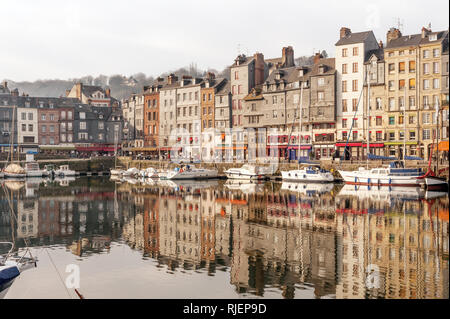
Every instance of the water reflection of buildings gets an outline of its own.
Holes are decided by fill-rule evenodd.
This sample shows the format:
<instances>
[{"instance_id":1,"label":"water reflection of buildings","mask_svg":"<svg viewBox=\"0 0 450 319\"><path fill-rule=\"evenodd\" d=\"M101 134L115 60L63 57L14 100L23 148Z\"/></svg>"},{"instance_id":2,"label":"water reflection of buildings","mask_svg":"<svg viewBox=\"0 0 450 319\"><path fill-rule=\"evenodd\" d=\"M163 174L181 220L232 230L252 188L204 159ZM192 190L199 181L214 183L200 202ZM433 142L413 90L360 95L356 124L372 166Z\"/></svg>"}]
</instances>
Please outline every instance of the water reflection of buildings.
<instances>
[{"instance_id":1,"label":"water reflection of buildings","mask_svg":"<svg viewBox=\"0 0 450 319\"><path fill-rule=\"evenodd\" d=\"M342 236L342 271L342 281L337 285L336 298L448 298L448 213L439 216L439 212L448 211L448 198L442 198L434 200L420 200L396 199L389 201L385 199L378 201L358 198L354 196L344 195L336 198L337 230ZM371 270L375 270L373 274L367 275Z\"/></svg>"},{"instance_id":2,"label":"water reflection of buildings","mask_svg":"<svg viewBox=\"0 0 450 319\"><path fill-rule=\"evenodd\" d=\"M13 203L17 216L17 224L14 228L18 238L27 238L39 244L64 243L75 255L82 256L109 251L111 241L122 239L130 246L155 259L171 273L178 268L199 270L213 276L217 270L229 269L231 283L237 292L265 296L275 286L285 298L305 297L370 298L448 298L448 197L425 200L405 198L405 194L374 192L368 194L346 189L323 192L307 188L283 187L279 184L241 185L210 187L199 184L152 185L110 184L97 189L90 185L71 185L63 190L34 189L34 195L23 196L25 190L15 191ZM0 237L4 239L11 229L11 222L8 218L9 207L5 198L0 195ZM376 272L367 274L372 269Z\"/></svg>"}]
</instances>

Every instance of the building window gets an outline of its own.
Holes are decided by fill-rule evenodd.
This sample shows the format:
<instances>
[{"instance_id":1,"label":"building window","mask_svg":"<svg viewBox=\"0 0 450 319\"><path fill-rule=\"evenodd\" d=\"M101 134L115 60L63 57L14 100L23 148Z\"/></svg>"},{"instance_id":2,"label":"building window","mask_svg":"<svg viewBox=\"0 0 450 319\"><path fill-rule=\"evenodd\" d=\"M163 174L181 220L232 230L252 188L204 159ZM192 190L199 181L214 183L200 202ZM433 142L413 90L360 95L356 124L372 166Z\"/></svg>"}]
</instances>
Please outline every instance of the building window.
<instances>
[{"instance_id":1,"label":"building window","mask_svg":"<svg viewBox=\"0 0 450 319\"><path fill-rule=\"evenodd\" d=\"M104 128L104 122L98 122L98 129L99 129L103 130Z\"/></svg>"},{"instance_id":2,"label":"building window","mask_svg":"<svg viewBox=\"0 0 450 319\"><path fill-rule=\"evenodd\" d=\"M411 109L415 108L415 96L409 96L409 108Z\"/></svg>"},{"instance_id":3,"label":"building window","mask_svg":"<svg viewBox=\"0 0 450 319\"><path fill-rule=\"evenodd\" d=\"M41 120L44 121L46 121L46 115L44 114L41 115Z\"/></svg>"},{"instance_id":4,"label":"building window","mask_svg":"<svg viewBox=\"0 0 450 319\"><path fill-rule=\"evenodd\" d=\"M388 82L388 87L389 91L394 91L394 82L395 81L391 80L389 81Z\"/></svg>"},{"instance_id":5,"label":"building window","mask_svg":"<svg viewBox=\"0 0 450 319\"><path fill-rule=\"evenodd\" d=\"M54 125L50 125L49 127L49 131L53 133L55 130L54 129Z\"/></svg>"},{"instance_id":6,"label":"building window","mask_svg":"<svg viewBox=\"0 0 450 319\"><path fill-rule=\"evenodd\" d=\"M41 130L44 134L46 131L46 125L42 125ZM22 125L22 126L23 127L25 124Z\"/></svg>"},{"instance_id":7,"label":"building window","mask_svg":"<svg viewBox=\"0 0 450 319\"><path fill-rule=\"evenodd\" d=\"M429 58L429 52L430 54L429 50L424 50L423 53L423 58Z\"/></svg>"},{"instance_id":8,"label":"building window","mask_svg":"<svg viewBox=\"0 0 450 319\"><path fill-rule=\"evenodd\" d=\"M405 62L399 62L399 73L405 73Z\"/></svg>"},{"instance_id":9,"label":"building window","mask_svg":"<svg viewBox=\"0 0 450 319\"><path fill-rule=\"evenodd\" d=\"M376 117L376 126L381 126L382 124L382 117Z\"/></svg>"},{"instance_id":10,"label":"building window","mask_svg":"<svg viewBox=\"0 0 450 319\"><path fill-rule=\"evenodd\" d=\"M389 73L394 73L395 71L395 65L394 63L390 63L389 65L388 63L388 69Z\"/></svg>"},{"instance_id":11,"label":"building window","mask_svg":"<svg viewBox=\"0 0 450 319\"><path fill-rule=\"evenodd\" d=\"M356 111L358 106L358 99L354 98L353 100L352 98L352 111Z\"/></svg>"},{"instance_id":12,"label":"building window","mask_svg":"<svg viewBox=\"0 0 450 319\"><path fill-rule=\"evenodd\" d=\"M33 126L34 125L30 124L28 126L28 131L31 132L33 131Z\"/></svg>"},{"instance_id":13,"label":"building window","mask_svg":"<svg viewBox=\"0 0 450 319\"><path fill-rule=\"evenodd\" d=\"M412 90L416 88L416 82L415 78L411 78L410 80L409 78L409 89Z\"/></svg>"},{"instance_id":14,"label":"building window","mask_svg":"<svg viewBox=\"0 0 450 319\"><path fill-rule=\"evenodd\" d=\"M382 110L382 100L379 96L377 99L376 97L376 110Z\"/></svg>"},{"instance_id":15,"label":"building window","mask_svg":"<svg viewBox=\"0 0 450 319\"><path fill-rule=\"evenodd\" d=\"M399 90L403 90L405 87L405 80L403 79L401 80L399 80Z\"/></svg>"},{"instance_id":16,"label":"building window","mask_svg":"<svg viewBox=\"0 0 450 319\"><path fill-rule=\"evenodd\" d=\"M389 119L389 125L395 125L395 116L390 116Z\"/></svg>"},{"instance_id":17,"label":"building window","mask_svg":"<svg viewBox=\"0 0 450 319\"><path fill-rule=\"evenodd\" d=\"M353 50L353 56L358 56L358 47L354 47Z\"/></svg>"},{"instance_id":18,"label":"building window","mask_svg":"<svg viewBox=\"0 0 450 319\"><path fill-rule=\"evenodd\" d=\"M409 124L414 124L415 122L415 116L411 115L409 117Z\"/></svg>"},{"instance_id":19,"label":"building window","mask_svg":"<svg viewBox=\"0 0 450 319\"><path fill-rule=\"evenodd\" d=\"M346 128L347 126L347 119L342 119L342 128Z\"/></svg>"},{"instance_id":20,"label":"building window","mask_svg":"<svg viewBox=\"0 0 450 319\"><path fill-rule=\"evenodd\" d=\"M425 79L423 82L423 88L425 89L429 89L430 87L430 83L428 79Z\"/></svg>"},{"instance_id":21,"label":"building window","mask_svg":"<svg viewBox=\"0 0 450 319\"><path fill-rule=\"evenodd\" d=\"M391 141L395 140L395 132L389 132L389 140Z\"/></svg>"},{"instance_id":22,"label":"building window","mask_svg":"<svg viewBox=\"0 0 450 319\"><path fill-rule=\"evenodd\" d=\"M237 80L239 79L239 75L238 71L235 71L234 74L235 75L234 79Z\"/></svg>"},{"instance_id":23,"label":"building window","mask_svg":"<svg viewBox=\"0 0 450 319\"><path fill-rule=\"evenodd\" d=\"M342 112L347 112L347 101L348 100L344 99L342 101Z\"/></svg>"},{"instance_id":24,"label":"building window","mask_svg":"<svg viewBox=\"0 0 450 319\"><path fill-rule=\"evenodd\" d=\"M416 71L416 65L415 61L409 61L409 72L412 73Z\"/></svg>"},{"instance_id":25,"label":"building window","mask_svg":"<svg viewBox=\"0 0 450 319\"><path fill-rule=\"evenodd\" d=\"M430 138L430 130L428 129L423 129L423 139L425 140L429 140Z\"/></svg>"},{"instance_id":26,"label":"building window","mask_svg":"<svg viewBox=\"0 0 450 319\"><path fill-rule=\"evenodd\" d=\"M342 92L347 92L347 81L342 81Z\"/></svg>"},{"instance_id":27,"label":"building window","mask_svg":"<svg viewBox=\"0 0 450 319\"><path fill-rule=\"evenodd\" d=\"M415 131L410 131L409 136L409 140L415 140L416 138L416 136Z\"/></svg>"},{"instance_id":28,"label":"building window","mask_svg":"<svg viewBox=\"0 0 450 319\"><path fill-rule=\"evenodd\" d=\"M342 64L342 74L347 74L347 64Z\"/></svg>"},{"instance_id":29,"label":"building window","mask_svg":"<svg viewBox=\"0 0 450 319\"><path fill-rule=\"evenodd\" d=\"M342 51L342 57L347 57L348 52L347 54L348 51L347 48L343 48Z\"/></svg>"},{"instance_id":30,"label":"building window","mask_svg":"<svg viewBox=\"0 0 450 319\"><path fill-rule=\"evenodd\" d=\"M79 113L80 119L85 119L85 112L81 112Z\"/></svg>"},{"instance_id":31,"label":"building window","mask_svg":"<svg viewBox=\"0 0 450 319\"><path fill-rule=\"evenodd\" d=\"M353 73L357 73L358 71L358 62L357 64L356 62L352 64L352 71Z\"/></svg>"},{"instance_id":32,"label":"building window","mask_svg":"<svg viewBox=\"0 0 450 319\"><path fill-rule=\"evenodd\" d=\"M352 90L354 91L358 91L358 80L353 80L352 83Z\"/></svg>"},{"instance_id":33,"label":"building window","mask_svg":"<svg viewBox=\"0 0 450 319\"><path fill-rule=\"evenodd\" d=\"M323 101L324 99L324 92L318 92L318 99L319 101Z\"/></svg>"},{"instance_id":34,"label":"building window","mask_svg":"<svg viewBox=\"0 0 450 319\"><path fill-rule=\"evenodd\" d=\"M439 88L440 84L439 86L440 79L433 79L433 89L439 89Z\"/></svg>"},{"instance_id":35,"label":"building window","mask_svg":"<svg viewBox=\"0 0 450 319\"><path fill-rule=\"evenodd\" d=\"M439 49L433 49L433 57L439 57L440 51L439 53ZM430 39L431 41L431 38Z\"/></svg>"},{"instance_id":36,"label":"building window","mask_svg":"<svg viewBox=\"0 0 450 319\"><path fill-rule=\"evenodd\" d=\"M80 122L79 126L80 130L85 130L86 128L86 122Z\"/></svg>"},{"instance_id":37,"label":"building window","mask_svg":"<svg viewBox=\"0 0 450 319\"><path fill-rule=\"evenodd\" d=\"M429 74L429 63L424 63L423 66L423 73L425 74Z\"/></svg>"}]
</instances>

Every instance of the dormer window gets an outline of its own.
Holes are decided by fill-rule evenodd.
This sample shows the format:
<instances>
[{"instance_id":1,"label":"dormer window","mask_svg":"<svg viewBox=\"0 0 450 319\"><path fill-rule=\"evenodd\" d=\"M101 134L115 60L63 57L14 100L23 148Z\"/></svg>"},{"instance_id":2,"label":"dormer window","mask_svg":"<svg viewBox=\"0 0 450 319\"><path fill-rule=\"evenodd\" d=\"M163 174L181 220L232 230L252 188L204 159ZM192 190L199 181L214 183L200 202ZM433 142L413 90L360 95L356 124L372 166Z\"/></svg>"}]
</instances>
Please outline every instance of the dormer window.
<instances>
[{"instance_id":1,"label":"dormer window","mask_svg":"<svg viewBox=\"0 0 450 319\"><path fill-rule=\"evenodd\" d=\"M436 41L437 39L437 34L433 34L429 35L429 41Z\"/></svg>"},{"instance_id":2,"label":"dormer window","mask_svg":"<svg viewBox=\"0 0 450 319\"><path fill-rule=\"evenodd\" d=\"M39 103L39 107L42 108L43 108L44 104L41 100Z\"/></svg>"},{"instance_id":3,"label":"dormer window","mask_svg":"<svg viewBox=\"0 0 450 319\"><path fill-rule=\"evenodd\" d=\"M28 101L26 102L25 103L25 107L30 107L30 102Z\"/></svg>"},{"instance_id":4,"label":"dormer window","mask_svg":"<svg viewBox=\"0 0 450 319\"><path fill-rule=\"evenodd\" d=\"M281 75L278 71L278 73L276 73L276 79L279 80L281 79Z\"/></svg>"},{"instance_id":5,"label":"dormer window","mask_svg":"<svg viewBox=\"0 0 450 319\"><path fill-rule=\"evenodd\" d=\"M54 108L54 104L52 103L50 103L49 106L52 110Z\"/></svg>"},{"instance_id":6,"label":"dormer window","mask_svg":"<svg viewBox=\"0 0 450 319\"><path fill-rule=\"evenodd\" d=\"M319 69L319 73L322 74L325 72L325 66L320 66Z\"/></svg>"},{"instance_id":7,"label":"dormer window","mask_svg":"<svg viewBox=\"0 0 450 319\"><path fill-rule=\"evenodd\" d=\"M304 76L304 69L300 69L299 72L299 76L302 77Z\"/></svg>"}]
</instances>

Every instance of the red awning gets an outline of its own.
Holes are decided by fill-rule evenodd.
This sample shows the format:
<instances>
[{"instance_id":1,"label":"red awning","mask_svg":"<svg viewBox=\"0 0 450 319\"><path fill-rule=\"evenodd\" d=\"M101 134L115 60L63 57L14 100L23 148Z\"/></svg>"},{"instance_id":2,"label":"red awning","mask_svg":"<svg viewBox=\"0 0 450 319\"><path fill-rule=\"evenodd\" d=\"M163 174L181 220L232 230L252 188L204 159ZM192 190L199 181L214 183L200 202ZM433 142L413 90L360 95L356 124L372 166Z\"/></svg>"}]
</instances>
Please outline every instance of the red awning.
<instances>
[{"instance_id":1,"label":"red awning","mask_svg":"<svg viewBox=\"0 0 450 319\"><path fill-rule=\"evenodd\" d=\"M345 147L346 145L351 147L355 147L362 146L362 143L347 143L349 144L343 143L336 143L336 146L339 147Z\"/></svg>"}]
</instances>

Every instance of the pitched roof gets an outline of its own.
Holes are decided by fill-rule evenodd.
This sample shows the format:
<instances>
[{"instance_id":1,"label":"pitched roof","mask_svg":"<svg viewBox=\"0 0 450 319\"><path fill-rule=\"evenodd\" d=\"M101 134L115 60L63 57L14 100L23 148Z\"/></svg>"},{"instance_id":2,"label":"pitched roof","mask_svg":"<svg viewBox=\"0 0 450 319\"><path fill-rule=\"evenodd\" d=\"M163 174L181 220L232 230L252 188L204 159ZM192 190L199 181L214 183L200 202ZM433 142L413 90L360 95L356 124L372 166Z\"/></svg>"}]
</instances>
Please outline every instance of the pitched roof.
<instances>
[{"instance_id":1,"label":"pitched roof","mask_svg":"<svg viewBox=\"0 0 450 319\"><path fill-rule=\"evenodd\" d=\"M386 43L385 49L397 48L404 47L418 46L420 43L422 39L420 34L412 34L414 35L410 35L402 36L396 39L394 39Z\"/></svg>"},{"instance_id":2,"label":"pitched roof","mask_svg":"<svg viewBox=\"0 0 450 319\"><path fill-rule=\"evenodd\" d=\"M371 34L374 36L372 31L366 31L364 32L350 33L349 35L338 40L335 45L337 46L340 45L345 45L359 43L364 42Z\"/></svg>"},{"instance_id":3,"label":"pitched roof","mask_svg":"<svg viewBox=\"0 0 450 319\"><path fill-rule=\"evenodd\" d=\"M216 95L227 95L231 92L230 83L231 82L226 79L224 79L224 83L223 84L218 90L216 93Z\"/></svg>"},{"instance_id":4,"label":"pitched roof","mask_svg":"<svg viewBox=\"0 0 450 319\"><path fill-rule=\"evenodd\" d=\"M371 50L366 52L365 58L364 61L366 62L370 59L372 55L375 55L379 61L384 61L384 49L382 48L378 48L380 49Z\"/></svg>"},{"instance_id":5,"label":"pitched roof","mask_svg":"<svg viewBox=\"0 0 450 319\"><path fill-rule=\"evenodd\" d=\"M101 93L105 94L105 90L102 87L98 86L83 85L82 88L82 93L88 97L91 97L93 93L97 92L98 91L103 92Z\"/></svg>"}]
</instances>

